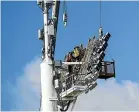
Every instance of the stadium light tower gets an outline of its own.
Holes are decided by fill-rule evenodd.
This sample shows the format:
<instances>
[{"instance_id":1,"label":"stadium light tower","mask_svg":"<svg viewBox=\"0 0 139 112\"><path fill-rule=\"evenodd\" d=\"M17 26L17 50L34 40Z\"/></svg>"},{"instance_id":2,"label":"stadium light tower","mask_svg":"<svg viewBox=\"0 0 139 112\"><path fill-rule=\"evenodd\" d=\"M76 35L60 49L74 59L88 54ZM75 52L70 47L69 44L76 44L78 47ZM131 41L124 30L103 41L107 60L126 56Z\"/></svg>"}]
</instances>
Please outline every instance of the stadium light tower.
<instances>
[{"instance_id":1,"label":"stadium light tower","mask_svg":"<svg viewBox=\"0 0 139 112\"><path fill-rule=\"evenodd\" d=\"M41 68L41 102L40 111L45 112L55 112L60 110L66 112L69 108L71 103L72 105L73 103L72 108L73 109L78 96L83 93L87 93L93 89L97 86L97 84L96 80L99 78L104 79L113 77L115 73L114 68L114 66L110 72L109 67L108 66L113 64L104 61L105 53L104 53L108 45L108 41L111 35L107 32L103 37L103 34L102 27L99 31L99 39L94 38L90 39L86 48L80 47L78 45L79 51L79 58L78 60L75 56L75 49L74 50L74 55L69 55L75 59L71 61L70 62L66 60L63 63L61 60L57 61L54 58L55 49L56 37L58 21L59 11L60 5L60 1L54 0L37 0L37 3L42 10L44 19L44 24L42 29L38 30L38 37L40 41L41 39L43 43L42 54L42 62L40 66ZM67 15L65 11L63 18L64 24L65 27L67 24ZM74 69L70 69L71 66ZM52 12L52 14L48 14ZM77 47L76 50L77 52Z\"/></svg>"}]
</instances>

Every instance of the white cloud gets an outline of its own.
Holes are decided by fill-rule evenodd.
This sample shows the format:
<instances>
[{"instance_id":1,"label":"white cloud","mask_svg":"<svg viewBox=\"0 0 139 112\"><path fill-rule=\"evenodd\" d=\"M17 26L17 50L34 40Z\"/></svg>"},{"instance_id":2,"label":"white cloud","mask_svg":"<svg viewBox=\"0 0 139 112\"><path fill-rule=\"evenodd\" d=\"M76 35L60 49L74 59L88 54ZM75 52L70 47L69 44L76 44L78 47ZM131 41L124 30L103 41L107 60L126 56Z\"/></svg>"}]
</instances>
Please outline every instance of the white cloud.
<instances>
[{"instance_id":1,"label":"white cloud","mask_svg":"<svg viewBox=\"0 0 139 112\"><path fill-rule=\"evenodd\" d=\"M129 81L124 81L120 84L118 83L114 80L107 80L106 82L102 83L100 81L100 85L97 86L96 89L95 89L86 95L86 94L81 95L77 102L75 109L76 110L101 110L107 110L111 111L128 110L128 111L139 110L139 84Z\"/></svg>"},{"instance_id":2,"label":"white cloud","mask_svg":"<svg viewBox=\"0 0 139 112\"><path fill-rule=\"evenodd\" d=\"M12 100L12 102L13 104L14 102L14 106L12 103L12 108L11 110L16 110L23 111L21 110L26 111L24 110L33 111L37 111L39 110L40 98L39 100L40 92L40 64L41 60L37 58L36 58L33 60L25 66L23 75L22 75L18 77L17 76L16 82L16 86L11 85L13 84L9 84L10 86L9 91L8 89L9 93L11 93L14 100Z\"/></svg>"},{"instance_id":3,"label":"white cloud","mask_svg":"<svg viewBox=\"0 0 139 112\"><path fill-rule=\"evenodd\" d=\"M118 83L114 80L113 79L111 80L103 81L99 81L97 88L87 94L83 94L79 97L75 106L75 110L79 110L79 111L83 110L86 111L105 110L138 110L139 112L139 83L137 83L130 81L123 81L122 83ZM11 89L9 90L14 98L13 107L14 110L32 110L36 111L39 109L40 99L39 101L40 91L40 64L41 60L37 58L35 58L35 59L25 66L24 72L23 75L17 78L16 86L11 86Z\"/></svg>"}]
</instances>

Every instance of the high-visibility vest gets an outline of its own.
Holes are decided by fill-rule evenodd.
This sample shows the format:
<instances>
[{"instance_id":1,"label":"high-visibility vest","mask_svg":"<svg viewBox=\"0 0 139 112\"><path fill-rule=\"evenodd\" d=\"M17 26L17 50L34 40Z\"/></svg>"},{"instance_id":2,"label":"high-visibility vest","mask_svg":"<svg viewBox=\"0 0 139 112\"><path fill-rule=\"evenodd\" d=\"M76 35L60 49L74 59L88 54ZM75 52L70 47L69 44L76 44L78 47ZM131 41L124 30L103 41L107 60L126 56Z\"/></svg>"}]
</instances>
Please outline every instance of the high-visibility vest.
<instances>
[{"instance_id":1,"label":"high-visibility vest","mask_svg":"<svg viewBox=\"0 0 139 112\"><path fill-rule=\"evenodd\" d=\"M76 58L77 57L79 56L79 51L76 47L74 50L74 54Z\"/></svg>"}]
</instances>

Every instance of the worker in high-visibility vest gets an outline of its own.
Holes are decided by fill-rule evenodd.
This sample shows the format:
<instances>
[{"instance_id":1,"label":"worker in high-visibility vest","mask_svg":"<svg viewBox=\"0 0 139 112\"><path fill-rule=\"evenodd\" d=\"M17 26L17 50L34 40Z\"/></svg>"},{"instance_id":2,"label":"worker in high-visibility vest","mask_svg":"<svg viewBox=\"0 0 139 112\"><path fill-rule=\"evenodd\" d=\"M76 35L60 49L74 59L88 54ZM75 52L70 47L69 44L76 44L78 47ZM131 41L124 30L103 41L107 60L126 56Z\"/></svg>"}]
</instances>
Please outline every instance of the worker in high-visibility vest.
<instances>
[{"instance_id":1,"label":"worker in high-visibility vest","mask_svg":"<svg viewBox=\"0 0 139 112\"><path fill-rule=\"evenodd\" d=\"M80 56L79 48L80 47L76 46L73 51L74 52L74 56L76 59L76 61L79 61L79 54Z\"/></svg>"}]
</instances>

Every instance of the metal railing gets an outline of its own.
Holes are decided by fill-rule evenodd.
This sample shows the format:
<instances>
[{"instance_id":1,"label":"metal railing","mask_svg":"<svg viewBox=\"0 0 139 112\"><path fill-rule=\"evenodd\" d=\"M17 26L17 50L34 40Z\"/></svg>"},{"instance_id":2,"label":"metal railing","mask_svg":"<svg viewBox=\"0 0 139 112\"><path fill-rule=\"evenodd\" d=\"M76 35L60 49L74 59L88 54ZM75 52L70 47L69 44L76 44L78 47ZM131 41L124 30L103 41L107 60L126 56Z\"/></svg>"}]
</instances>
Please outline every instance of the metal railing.
<instances>
[{"instance_id":1,"label":"metal railing","mask_svg":"<svg viewBox=\"0 0 139 112\"><path fill-rule=\"evenodd\" d=\"M85 83L85 81L83 80L79 80L78 76L79 78L79 73L78 75L76 74L68 74L66 75L61 79L62 87L62 92L66 91L72 87L75 86L77 86L77 84L77 83L82 82L80 83ZM82 86L83 85L78 85L78 86Z\"/></svg>"}]
</instances>

